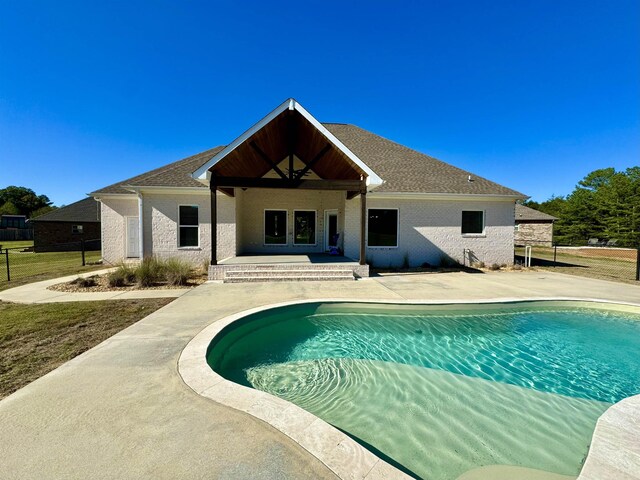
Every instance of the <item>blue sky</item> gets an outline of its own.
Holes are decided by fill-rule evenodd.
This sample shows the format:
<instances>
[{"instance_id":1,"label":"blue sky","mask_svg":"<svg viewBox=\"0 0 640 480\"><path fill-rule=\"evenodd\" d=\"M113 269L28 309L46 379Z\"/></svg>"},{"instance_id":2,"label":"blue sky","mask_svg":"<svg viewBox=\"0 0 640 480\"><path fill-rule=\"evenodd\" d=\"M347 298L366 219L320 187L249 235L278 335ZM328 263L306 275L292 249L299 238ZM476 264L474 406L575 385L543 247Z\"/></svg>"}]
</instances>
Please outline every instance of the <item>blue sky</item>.
<instances>
[{"instance_id":1,"label":"blue sky","mask_svg":"<svg viewBox=\"0 0 640 480\"><path fill-rule=\"evenodd\" d=\"M294 97L320 121L352 123L532 196L536 201L570 193L577 181L594 169L612 166L621 169L640 164L640 3L636 1L379 1L212 2L178 1L41 2L0 0L0 188L10 184L26 186L49 196L58 206L80 199L90 191L231 140L288 97Z\"/></svg>"}]
</instances>

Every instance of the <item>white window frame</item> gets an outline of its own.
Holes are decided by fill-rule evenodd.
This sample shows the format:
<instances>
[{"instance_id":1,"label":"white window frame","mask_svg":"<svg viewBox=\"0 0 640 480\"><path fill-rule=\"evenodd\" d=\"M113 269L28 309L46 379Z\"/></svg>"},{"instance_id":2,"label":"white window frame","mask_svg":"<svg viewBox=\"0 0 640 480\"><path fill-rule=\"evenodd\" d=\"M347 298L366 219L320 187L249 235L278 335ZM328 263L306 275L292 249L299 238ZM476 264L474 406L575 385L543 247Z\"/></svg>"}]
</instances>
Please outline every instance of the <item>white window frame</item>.
<instances>
[{"instance_id":1,"label":"white window frame","mask_svg":"<svg viewBox=\"0 0 640 480\"><path fill-rule=\"evenodd\" d=\"M366 240L366 247L372 249L395 249L399 248L400 240L400 209L396 207L367 207ZM369 214L370 210L393 210L397 211L397 223L396 227L397 231L396 238L396 246L369 246Z\"/></svg>"},{"instance_id":2,"label":"white window frame","mask_svg":"<svg viewBox=\"0 0 640 480\"><path fill-rule=\"evenodd\" d=\"M200 245L201 241L200 236L200 214L199 216L200 209L200 205L194 204L178 204L178 220L176 223L178 224L177 233L177 246L178 250L191 250L200 249ZM195 246L180 246L180 228L197 228L197 234L198 244ZM198 222L196 226L192 225L181 225L180 222L181 221L180 214L180 207L184 207L193 207L197 208L197 212Z\"/></svg>"},{"instance_id":3,"label":"white window frame","mask_svg":"<svg viewBox=\"0 0 640 480\"><path fill-rule=\"evenodd\" d=\"M486 210L468 210L461 210L460 216L461 222L461 236L465 238L472 238L476 237L477 238L486 237ZM462 233L462 218L463 212L478 212L482 213L482 224L483 228L481 233Z\"/></svg>"},{"instance_id":4,"label":"white window frame","mask_svg":"<svg viewBox=\"0 0 640 480\"><path fill-rule=\"evenodd\" d=\"M314 247L318 245L317 239L318 235L318 225L317 210L313 209L293 209L293 216L292 220L293 224L292 233L292 241L294 246L299 246ZM307 243L296 243L295 238L296 234L295 229L296 228L295 221L295 216L296 212L314 212L315 219L314 220L315 224L314 231L314 243L311 244Z\"/></svg>"},{"instance_id":5,"label":"white window frame","mask_svg":"<svg viewBox=\"0 0 640 480\"><path fill-rule=\"evenodd\" d=\"M73 224L72 227L72 235L83 235L84 233L83 224Z\"/></svg>"},{"instance_id":6,"label":"white window frame","mask_svg":"<svg viewBox=\"0 0 640 480\"><path fill-rule=\"evenodd\" d=\"M289 244L289 239L288 222L289 224L288 216L289 212L287 209L279 208L268 208L263 210L263 246L267 247L288 246ZM268 211L285 212L285 243L266 243L266 214Z\"/></svg>"}]
</instances>

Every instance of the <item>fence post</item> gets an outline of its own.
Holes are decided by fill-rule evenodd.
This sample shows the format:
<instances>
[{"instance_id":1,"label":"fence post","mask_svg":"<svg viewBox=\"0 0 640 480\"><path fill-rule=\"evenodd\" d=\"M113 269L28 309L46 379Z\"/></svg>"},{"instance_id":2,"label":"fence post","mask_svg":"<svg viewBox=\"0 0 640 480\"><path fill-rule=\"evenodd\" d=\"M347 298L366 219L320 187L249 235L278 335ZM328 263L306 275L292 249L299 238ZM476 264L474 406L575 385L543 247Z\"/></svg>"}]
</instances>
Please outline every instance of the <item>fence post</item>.
<instances>
[{"instance_id":1,"label":"fence post","mask_svg":"<svg viewBox=\"0 0 640 480\"><path fill-rule=\"evenodd\" d=\"M557 244L554 244L554 252L553 263L553 267L556 267L557 251Z\"/></svg>"},{"instance_id":2,"label":"fence post","mask_svg":"<svg viewBox=\"0 0 640 480\"><path fill-rule=\"evenodd\" d=\"M638 248L636 252L637 257L636 260L636 281L640 281L640 248Z\"/></svg>"},{"instance_id":3,"label":"fence post","mask_svg":"<svg viewBox=\"0 0 640 480\"><path fill-rule=\"evenodd\" d=\"M7 275L7 281L10 282L10 275L9 256L9 250L7 247L5 250L6 265Z\"/></svg>"},{"instance_id":4,"label":"fence post","mask_svg":"<svg viewBox=\"0 0 640 480\"><path fill-rule=\"evenodd\" d=\"M85 261L85 243L84 239L81 239L80 243L81 243L82 261L82 266L86 266Z\"/></svg>"}]
</instances>

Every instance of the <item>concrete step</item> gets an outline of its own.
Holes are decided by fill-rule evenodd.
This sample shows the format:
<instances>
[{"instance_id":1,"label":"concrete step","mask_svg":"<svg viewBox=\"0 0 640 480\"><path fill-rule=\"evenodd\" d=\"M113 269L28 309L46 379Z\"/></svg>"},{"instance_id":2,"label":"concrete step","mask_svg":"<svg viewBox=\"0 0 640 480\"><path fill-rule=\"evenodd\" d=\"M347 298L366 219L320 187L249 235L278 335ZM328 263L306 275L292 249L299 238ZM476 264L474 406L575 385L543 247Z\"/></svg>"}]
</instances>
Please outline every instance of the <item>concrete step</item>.
<instances>
[{"instance_id":1,"label":"concrete step","mask_svg":"<svg viewBox=\"0 0 640 480\"><path fill-rule=\"evenodd\" d=\"M251 276L265 278L275 276L285 276L298 277L307 276L314 277L323 276L330 277L353 276L353 271L348 269L332 270L322 270L280 269L257 269L253 270L230 270L225 273L225 278L246 277Z\"/></svg>"},{"instance_id":2,"label":"concrete step","mask_svg":"<svg viewBox=\"0 0 640 480\"><path fill-rule=\"evenodd\" d=\"M325 275L299 275L295 276L289 275L254 276L249 275L243 276L225 276L224 283L245 283L268 282L280 282L303 281L355 281L355 278L352 272L348 275L333 275L329 276Z\"/></svg>"}]
</instances>

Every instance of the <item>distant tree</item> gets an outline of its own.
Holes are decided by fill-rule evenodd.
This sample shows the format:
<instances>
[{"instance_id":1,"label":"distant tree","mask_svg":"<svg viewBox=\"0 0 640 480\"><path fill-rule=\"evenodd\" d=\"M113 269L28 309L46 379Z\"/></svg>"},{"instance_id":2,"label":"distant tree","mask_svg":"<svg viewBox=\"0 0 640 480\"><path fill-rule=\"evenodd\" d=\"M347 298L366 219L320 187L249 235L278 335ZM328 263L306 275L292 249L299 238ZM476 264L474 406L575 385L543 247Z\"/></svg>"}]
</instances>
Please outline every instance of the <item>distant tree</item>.
<instances>
[{"instance_id":1,"label":"distant tree","mask_svg":"<svg viewBox=\"0 0 640 480\"><path fill-rule=\"evenodd\" d=\"M38 195L32 190L25 187L9 186L3 189L0 189L0 205L3 206L8 203L12 204L17 210L16 214L25 215L30 218L33 212L44 207L50 206L52 202L50 200L46 195Z\"/></svg>"},{"instance_id":2,"label":"distant tree","mask_svg":"<svg viewBox=\"0 0 640 480\"><path fill-rule=\"evenodd\" d=\"M20 214L18 209L13 203L9 202L4 202L0 207L0 215L16 215Z\"/></svg>"},{"instance_id":3,"label":"distant tree","mask_svg":"<svg viewBox=\"0 0 640 480\"><path fill-rule=\"evenodd\" d=\"M49 205L38 209L32 212L31 216L29 217L33 219L57 209L58 207Z\"/></svg>"},{"instance_id":4,"label":"distant tree","mask_svg":"<svg viewBox=\"0 0 640 480\"><path fill-rule=\"evenodd\" d=\"M523 202L528 206L557 217L554 232L554 241L561 244L584 244L590 238L618 239L618 244L622 246L640 247L640 167L632 167L617 173L613 167L593 171L579 181L572 193L566 197L552 197L544 202Z\"/></svg>"}]
</instances>

